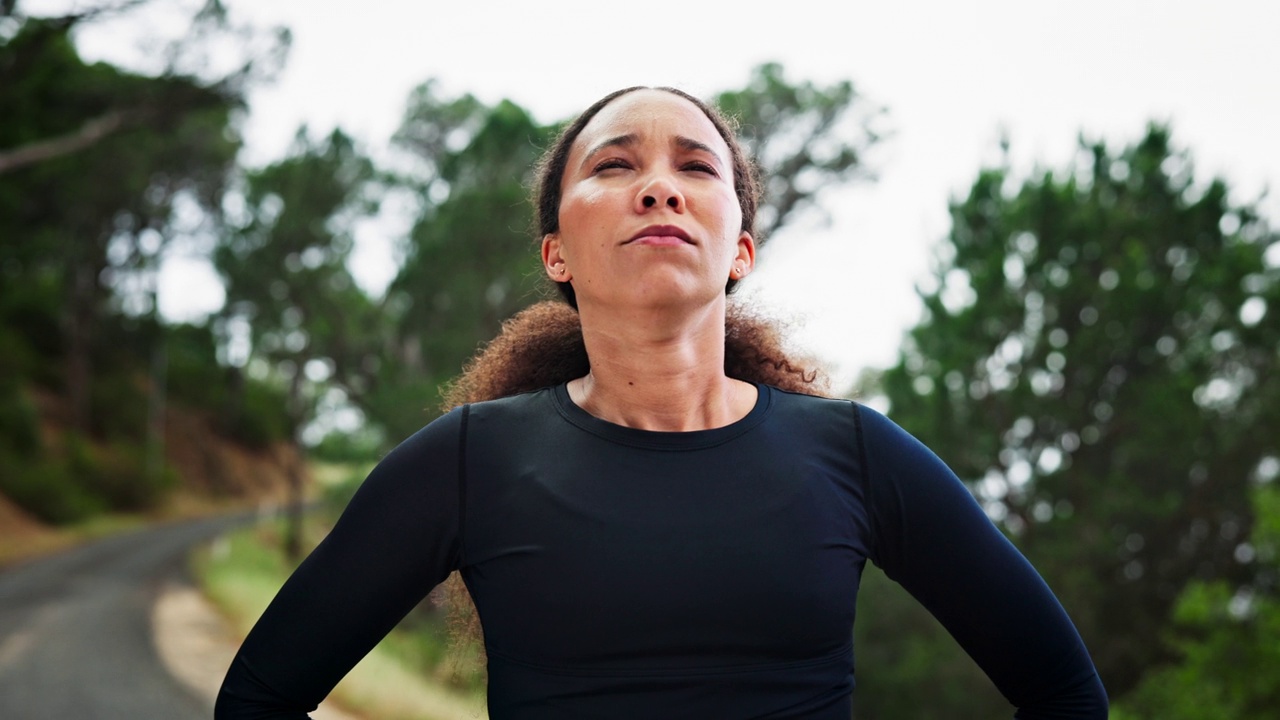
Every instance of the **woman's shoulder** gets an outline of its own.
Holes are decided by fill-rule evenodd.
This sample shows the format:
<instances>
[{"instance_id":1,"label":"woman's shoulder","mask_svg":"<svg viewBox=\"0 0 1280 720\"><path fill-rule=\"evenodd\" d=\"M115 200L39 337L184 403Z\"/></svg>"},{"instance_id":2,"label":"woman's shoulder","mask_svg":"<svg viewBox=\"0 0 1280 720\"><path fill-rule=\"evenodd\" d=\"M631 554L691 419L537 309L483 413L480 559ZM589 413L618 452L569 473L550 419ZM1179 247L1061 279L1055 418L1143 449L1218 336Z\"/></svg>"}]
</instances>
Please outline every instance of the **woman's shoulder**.
<instances>
[{"instance_id":1,"label":"woman's shoulder","mask_svg":"<svg viewBox=\"0 0 1280 720\"><path fill-rule=\"evenodd\" d=\"M859 445L872 445L882 448L890 447L900 450L908 449L915 451L920 443L886 415L872 406L855 399L834 397L791 391L770 386L762 386L768 388L774 413L782 421L792 425L805 427L812 432L821 427L831 428L842 437L853 437Z\"/></svg>"},{"instance_id":2,"label":"woman's shoulder","mask_svg":"<svg viewBox=\"0 0 1280 720\"><path fill-rule=\"evenodd\" d=\"M474 402L453 408L449 414L456 414L470 421L480 418L489 419L512 419L530 416L537 416L554 411L555 404L554 399L555 386L549 386L501 397Z\"/></svg>"},{"instance_id":3,"label":"woman's shoulder","mask_svg":"<svg viewBox=\"0 0 1280 720\"><path fill-rule=\"evenodd\" d=\"M781 411L820 415L827 414L851 418L859 412L863 406L851 399L785 389L769 385L760 385L761 392L767 392L769 403Z\"/></svg>"},{"instance_id":4,"label":"woman's shoulder","mask_svg":"<svg viewBox=\"0 0 1280 720\"><path fill-rule=\"evenodd\" d=\"M426 456L437 457L443 452L456 452L477 430L496 431L502 436L520 432L544 423L548 412L554 414L550 394L553 388L543 388L529 392L456 406L432 420L397 445L389 455L420 457Z\"/></svg>"},{"instance_id":5,"label":"woman's shoulder","mask_svg":"<svg viewBox=\"0 0 1280 720\"><path fill-rule=\"evenodd\" d=\"M820 412L824 411L856 416L878 424L894 424L883 412L856 398L839 397L816 393L809 393L785 389L774 386L761 385L767 389L777 403L797 408L803 411Z\"/></svg>"},{"instance_id":6,"label":"woman's shoulder","mask_svg":"<svg viewBox=\"0 0 1280 720\"><path fill-rule=\"evenodd\" d=\"M788 432L797 433L812 440L856 447L863 442L863 413L867 411L866 407L851 399L806 393L769 386L762 386L762 399L767 397L769 404L769 414L774 428L785 428Z\"/></svg>"}]
</instances>

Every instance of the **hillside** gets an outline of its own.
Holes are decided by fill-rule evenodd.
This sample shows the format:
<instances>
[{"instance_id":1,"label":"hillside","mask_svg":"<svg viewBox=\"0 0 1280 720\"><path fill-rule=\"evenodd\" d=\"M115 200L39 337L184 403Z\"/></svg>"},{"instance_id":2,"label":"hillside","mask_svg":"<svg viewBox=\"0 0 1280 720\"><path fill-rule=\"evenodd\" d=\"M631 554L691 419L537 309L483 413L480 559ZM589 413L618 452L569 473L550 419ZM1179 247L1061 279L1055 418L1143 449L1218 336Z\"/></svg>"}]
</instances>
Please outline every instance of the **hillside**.
<instances>
[{"instance_id":1,"label":"hillside","mask_svg":"<svg viewBox=\"0 0 1280 720\"><path fill-rule=\"evenodd\" d=\"M165 414L163 441L166 472L175 482L141 512L97 516L86 521L60 527L43 521L0 491L0 566L34 555L52 551L84 537L110 532L121 526L191 516L244 505L279 504L286 500L288 468L301 460L298 451L289 443L276 442L263 449L254 449L224 436L205 412L171 404ZM57 452L66 445L65 404L61 398L46 392L31 392L39 417L40 445ZM96 457L108 455L107 444L90 441L88 455Z\"/></svg>"}]
</instances>

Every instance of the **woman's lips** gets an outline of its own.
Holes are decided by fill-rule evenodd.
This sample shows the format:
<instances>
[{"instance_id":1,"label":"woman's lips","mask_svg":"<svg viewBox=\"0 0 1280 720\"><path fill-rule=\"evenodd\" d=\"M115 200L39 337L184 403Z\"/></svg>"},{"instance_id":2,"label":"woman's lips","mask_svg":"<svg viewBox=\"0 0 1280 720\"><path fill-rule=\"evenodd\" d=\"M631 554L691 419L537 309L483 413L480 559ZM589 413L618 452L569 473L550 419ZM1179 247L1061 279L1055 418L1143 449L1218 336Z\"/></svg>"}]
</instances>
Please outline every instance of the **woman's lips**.
<instances>
[{"instance_id":1,"label":"woman's lips","mask_svg":"<svg viewBox=\"0 0 1280 720\"><path fill-rule=\"evenodd\" d=\"M626 244L636 244L666 246L674 246L692 244L692 240L684 230L676 226L664 225L660 226L650 226L643 229L628 240Z\"/></svg>"}]
</instances>

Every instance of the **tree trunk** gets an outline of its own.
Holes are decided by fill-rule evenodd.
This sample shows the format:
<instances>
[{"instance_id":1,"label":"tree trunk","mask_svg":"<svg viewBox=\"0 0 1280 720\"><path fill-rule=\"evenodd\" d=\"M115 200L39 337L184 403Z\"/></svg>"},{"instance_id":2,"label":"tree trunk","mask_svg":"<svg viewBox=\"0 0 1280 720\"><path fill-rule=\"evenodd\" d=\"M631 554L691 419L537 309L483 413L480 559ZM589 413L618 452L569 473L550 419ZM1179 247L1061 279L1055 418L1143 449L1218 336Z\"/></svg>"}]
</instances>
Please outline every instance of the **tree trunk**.
<instances>
[{"instance_id":1,"label":"tree trunk","mask_svg":"<svg viewBox=\"0 0 1280 720\"><path fill-rule=\"evenodd\" d=\"M302 363L297 361L291 382L288 401L290 418L294 427L293 440L296 451L287 475L288 489L284 543L284 551L287 559L294 563L301 559L301 541L303 514L303 502L304 458L301 439L302 397Z\"/></svg>"},{"instance_id":2,"label":"tree trunk","mask_svg":"<svg viewBox=\"0 0 1280 720\"><path fill-rule=\"evenodd\" d=\"M72 290L67 329L66 389L70 406L72 427L79 432L86 435L91 431L91 399L90 395L91 373L91 336L94 305L94 287L96 279L90 265L79 263L72 267Z\"/></svg>"},{"instance_id":3,"label":"tree trunk","mask_svg":"<svg viewBox=\"0 0 1280 720\"><path fill-rule=\"evenodd\" d=\"M160 487L160 479L164 469L165 419L167 384L167 360L166 339L162 330L159 339L153 350L152 357L150 391L148 414L146 457L146 472L152 488Z\"/></svg>"}]
</instances>

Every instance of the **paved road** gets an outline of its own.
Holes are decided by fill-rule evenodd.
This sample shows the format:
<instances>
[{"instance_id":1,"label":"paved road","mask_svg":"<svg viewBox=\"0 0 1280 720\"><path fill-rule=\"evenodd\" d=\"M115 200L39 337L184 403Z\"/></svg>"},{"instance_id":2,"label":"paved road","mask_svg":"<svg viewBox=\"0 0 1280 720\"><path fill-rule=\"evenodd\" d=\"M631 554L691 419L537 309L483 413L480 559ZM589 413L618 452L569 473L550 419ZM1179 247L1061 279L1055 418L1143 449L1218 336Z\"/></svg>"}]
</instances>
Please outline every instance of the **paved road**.
<instances>
[{"instance_id":1,"label":"paved road","mask_svg":"<svg viewBox=\"0 0 1280 720\"><path fill-rule=\"evenodd\" d=\"M164 580L183 573L186 553L195 545L250 517L244 515L162 526L107 539L0 573L0 718L7 720L128 720L208 718L204 705L166 673L153 646L150 611L157 592Z\"/></svg>"}]
</instances>

